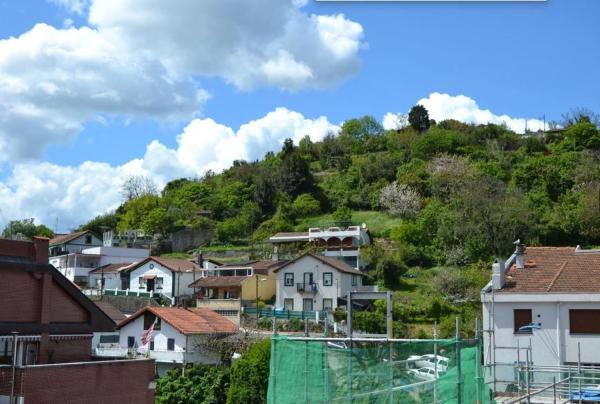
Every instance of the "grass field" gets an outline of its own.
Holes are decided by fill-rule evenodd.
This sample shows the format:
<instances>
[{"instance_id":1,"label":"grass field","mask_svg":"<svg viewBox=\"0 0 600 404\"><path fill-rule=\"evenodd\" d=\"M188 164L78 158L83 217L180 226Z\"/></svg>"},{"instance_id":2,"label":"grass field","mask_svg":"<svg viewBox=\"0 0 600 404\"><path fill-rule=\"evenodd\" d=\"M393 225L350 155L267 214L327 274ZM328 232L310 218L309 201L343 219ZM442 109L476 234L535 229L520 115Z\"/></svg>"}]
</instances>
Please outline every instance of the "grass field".
<instances>
[{"instance_id":1,"label":"grass field","mask_svg":"<svg viewBox=\"0 0 600 404\"><path fill-rule=\"evenodd\" d=\"M390 216L386 213L375 211L354 211L352 217L353 223L359 224L366 223L371 233L375 237L386 237L390 230L399 225L402 221L402 219ZM320 215L299 219L297 225L295 226L295 230L300 231L305 231L310 227L328 227L333 225L334 221L331 214Z\"/></svg>"}]
</instances>

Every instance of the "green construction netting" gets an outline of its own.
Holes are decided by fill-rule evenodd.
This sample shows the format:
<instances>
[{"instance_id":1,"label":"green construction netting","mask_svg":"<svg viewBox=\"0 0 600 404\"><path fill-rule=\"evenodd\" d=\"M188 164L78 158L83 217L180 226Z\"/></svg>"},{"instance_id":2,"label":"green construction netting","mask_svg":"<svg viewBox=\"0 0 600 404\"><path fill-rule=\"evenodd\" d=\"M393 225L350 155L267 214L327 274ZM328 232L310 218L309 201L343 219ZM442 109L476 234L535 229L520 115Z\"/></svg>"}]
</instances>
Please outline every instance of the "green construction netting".
<instances>
[{"instance_id":1,"label":"green construction netting","mask_svg":"<svg viewBox=\"0 0 600 404\"><path fill-rule=\"evenodd\" d=\"M489 390L483 382L483 375L478 359L479 346L475 343L461 342L458 346L455 340L430 340L379 342L359 342L327 341L312 340L306 341L277 336L273 336L272 343L268 396L268 404L293 403L431 403L449 404L460 402L464 404L481 403L492 403ZM435 372L435 365L428 365L426 356L436 354L442 361ZM460 383L459 383L456 351L460 345Z\"/></svg>"}]
</instances>

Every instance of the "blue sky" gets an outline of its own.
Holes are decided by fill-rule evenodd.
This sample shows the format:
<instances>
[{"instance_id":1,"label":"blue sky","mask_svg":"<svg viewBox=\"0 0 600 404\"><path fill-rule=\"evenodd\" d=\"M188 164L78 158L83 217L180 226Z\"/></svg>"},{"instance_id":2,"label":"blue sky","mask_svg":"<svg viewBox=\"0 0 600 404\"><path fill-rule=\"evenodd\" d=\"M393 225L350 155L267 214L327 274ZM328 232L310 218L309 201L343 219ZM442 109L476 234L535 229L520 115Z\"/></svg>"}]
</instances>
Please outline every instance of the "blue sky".
<instances>
[{"instance_id":1,"label":"blue sky","mask_svg":"<svg viewBox=\"0 0 600 404\"><path fill-rule=\"evenodd\" d=\"M114 93L124 92L123 107L82 108L83 97L71 109L60 100L61 110L69 120L63 135L59 129L45 136L43 124L32 136L16 132L3 134L10 140L3 151L0 130L0 150L11 157L3 158L0 196L19 198L18 210L0 205L0 216L32 216L46 222L55 212L37 207L27 196L45 188L27 189L19 182L29 177L14 172L36 163L49 164L58 171L74 168L70 175L78 176L85 161L106 162L111 168L124 167L118 175L143 170L131 161L147 158L147 148L153 140L170 151L179 149L177 138L193 120L210 118L224 127L199 127L215 136L229 128L235 133L241 125L264 117L281 106L311 121L302 125L312 125L321 115L327 121L329 130L348 118L369 114L381 119L387 113L403 113L418 101L434 93L467 96L478 109L467 114L473 122L488 119L479 110L486 110L495 116L506 115L511 118L559 120L562 113L574 107L586 107L600 112L600 48L599 1L550 0L542 3L473 3L309 2L298 10L303 15L330 16L344 14L344 23L358 23L363 32L347 39L355 44L360 42L359 50L346 52L327 67L328 59L306 62L315 77L315 83L260 76L250 79L233 69L244 69L249 60L240 60L238 66L207 67L207 59L175 61L178 77L211 95L199 104L182 103L183 114L177 107L165 114L138 113L145 103L138 99L136 108L130 108L125 95L133 93L116 86ZM128 3L139 7L144 0L123 1L114 17L102 8L106 0L94 0L99 15L92 25L88 20L89 0L0 0L0 40L23 35L40 22L60 30L69 25L76 29L88 25L105 33L110 28L128 26L139 9L126 9ZM283 132L273 135L262 127L252 139L264 145L255 153L264 153L265 147L277 149ZM299 63L312 58L302 46L312 47L309 34L305 45L292 38L285 45ZM208 166L199 164L157 174L159 184L181 174L197 174ZM119 201L114 198L65 220L65 226L70 226L87 215L96 214L112 207ZM443 117L457 117L453 98L439 98L431 107ZM206 40L196 31L190 31L189 36L196 39L192 47L181 47L189 52L202 49ZM281 45L266 32L255 33L251 20L242 22L259 38L253 46L260 46L265 38ZM168 48L150 49L152 44L139 44L135 37L128 45L128 53L135 54L138 47L157 52ZM41 184L54 181L53 190L66 186L61 180L36 174ZM251 11L264 16L274 11L267 4L270 0L255 0L266 9L256 8ZM72 60L65 62L64 70L76 79L80 70ZM19 77L16 62L5 69L13 80ZM209 143L197 145L204 154L218 154ZM62 67L53 59L51 65L38 67L42 73ZM73 201L54 199L46 202L56 206ZM29 122L11 122L7 126L19 128ZM64 45L46 44L41 34L42 49ZM16 138L19 142L19 152L10 151ZM60 216L69 216L72 211L61 208ZM27 103L36 106L37 98L27 97ZM2 79L2 50L0 46L0 84ZM335 26L343 34L351 26ZM170 60L161 59L160 67L169 66ZM236 19L225 11L218 17ZM148 176L157 173L144 167ZM38 66L47 59L34 59ZM7 58L20 56L14 50ZM178 38L187 33L177 30ZM38 152L27 153L29 146ZM83 7L74 13L74 5ZM255 157L254 149L246 155ZM23 41L19 47L31 46ZM57 83L53 75L48 82ZM262 25L270 24L267 16ZM237 147L233 139L229 147ZM45 97L43 102L55 102ZM264 135L267 140L255 140Z\"/></svg>"}]
</instances>

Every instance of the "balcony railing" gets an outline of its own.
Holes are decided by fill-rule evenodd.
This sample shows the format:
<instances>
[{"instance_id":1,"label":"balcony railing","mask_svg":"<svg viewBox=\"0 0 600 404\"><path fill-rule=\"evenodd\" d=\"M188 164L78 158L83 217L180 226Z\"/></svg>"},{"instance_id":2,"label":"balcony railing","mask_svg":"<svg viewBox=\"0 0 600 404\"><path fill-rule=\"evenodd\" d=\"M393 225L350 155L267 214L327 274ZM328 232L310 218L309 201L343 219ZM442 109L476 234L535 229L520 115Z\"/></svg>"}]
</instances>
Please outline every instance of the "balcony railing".
<instances>
[{"instance_id":1,"label":"balcony railing","mask_svg":"<svg viewBox=\"0 0 600 404\"><path fill-rule=\"evenodd\" d=\"M317 291L317 284L315 283L297 283L297 291L299 292L316 293Z\"/></svg>"},{"instance_id":2,"label":"balcony railing","mask_svg":"<svg viewBox=\"0 0 600 404\"><path fill-rule=\"evenodd\" d=\"M95 348L94 349L93 355L98 358L124 358L128 356L128 349L119 347L112 346L104 347L100 346Z\"/></svg>"}]
</instances>

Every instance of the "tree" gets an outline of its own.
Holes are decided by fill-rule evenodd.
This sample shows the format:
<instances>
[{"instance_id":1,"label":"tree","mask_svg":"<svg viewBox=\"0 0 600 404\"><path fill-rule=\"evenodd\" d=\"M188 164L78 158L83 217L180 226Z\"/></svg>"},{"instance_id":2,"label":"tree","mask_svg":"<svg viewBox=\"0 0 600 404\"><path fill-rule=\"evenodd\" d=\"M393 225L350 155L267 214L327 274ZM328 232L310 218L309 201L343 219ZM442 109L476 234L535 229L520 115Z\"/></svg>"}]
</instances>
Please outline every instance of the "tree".
<instances>
[{"instance_id":1,"label":"tree","mask_svg":"<svg viewBox=\"0 0 600 404\"><path fill-rule=\"evenodd\" d=\"M280 169L280 181L282 190L287 193L293 198L303 193L312 191L314 187L312 173L310 172L309 165L297 152L291 152L283 158Z\"/></svg>"},{"instance_id":2,"label":"tree","mask_svg":"<svg viewBox=\"0 0 600 404\"><path fill-rule=\"evenodd\" d=\"M79 227L79 231L89 230L93 233L99 235L103 235L104 231L111 230L116 230L120 219L120 215L115 212L112 212L96 216L95 218L84 224Z\"/></svg>"},{"instance_id":3,"label":"tree","mask_svg":"<svg viewBox=\"0 0 600 404\"><path fill-rule=\"evenodd\" d=\"M320 211L320 202L314 198L311 194L305 193L298 196L293 202L292 207L294 214L298 217L304 217L317 215Z\"/></svg>"},{"instance_id":4,"label":"tree","mask_svg":"<svg viewBox=\"0 0 600 404\"><path fill-rule=\"evenodd\" d=\"M352 224L352 211L348 206L342 205L335 210L332 215L334 221L337 226L347 226Z\"/></svg>"},{"instance_id":5,"label":"tree","mask_svg":"<svg viewBox=\"0 0 600 404\"><path fill-rule=\"evenodd\" d=\"M54 232L43 224L36 225L33 218L28 219L18 220L11 220L5 227L2 233L2 237L6 239L20 239L29 240L35 236L52 238L54 236Z\"/></svg>"},{"instance_id":6,"label":"tree","mask_svg":"<svg viewBox=\"0 0 600 404\"><path fill-rule=\"evenodd\" d=\"M231 370L231 383L227 395L227 404L234 404L243 403L248 404L261 404L266 402L267 391L269 375L270 355L271 342L268 338L255 344L232 365Z\"/></svg>"},{"instance_id":7,"label":"tree","mask_svg":"<svg viewBox=\"0 0 600 404\"><path fill-rule=\"evenodd\" d=\"M418 104L411 108L408 118L409 123L414 130L421 133L426 131L429 129L430 125L429 117L427 109L423 106Z\"/></svg>"},{"instance_id":8,"label":"tree","mask_svg":"<svg viewBox=\"0 0 600 404\"><path fill-rule=\"evenodd\" d=\"M209 404L225 404L230 380L229 369L223 366L219 366L199 364L195 364L186 366L185 376L182 376L181 370L177 368L171 370L157 380L155 395L155 403L160 404L196 403Z\"/></svg>"},{"instance_id":9,"label":"tree","mask_svg":"<svg viewBox=\"0 0 600 404\"><path fill-rule=\"evenodd\" d=\"M166 209L162 207L158 207L151 210L145 217L141 223L141 228L145 234L150 235L157 235L166 236L170 229L172 224L172 220Z\"/></svg>"},{"instance_id":10,"label":"tree","mask_svg":"<svg viewBox=\"0 0 600 404\"><path fill-rule=\"evenodd\" d=\"M398 183L395 181L381 189L379 196L379 202L381 206L388 210L389 214L400 216L404 218L414 218L420 209L421 203L419 193L408 185Z\"/></svg>"},{"instance_id":11,"label":"tree","mask_svg":"<svg viewBox=\"0 0 600 404\"><path fill-rule=\"evenodd\" d=\"M155 195L158 193L156 185L150 178L145 176L139 175L133 175L128 177L127 177L122 185L122 189L121 191L126 201L148 195Z\"/></svg>"},{"instance_id":12,"label":"tree","mask_svg":"<svg viewBox=\"0 0 600 404\"><path fill-rule=\"evenodd\" d=\"M152 195L145 195L130 200L124 204L123 209L124 212L118 225L119 231L124 231L132 229L136 230L141 229L143 222L152 210L159 207L161 203L160 198L156 195Z\"/></svg>"}]
</instances>

